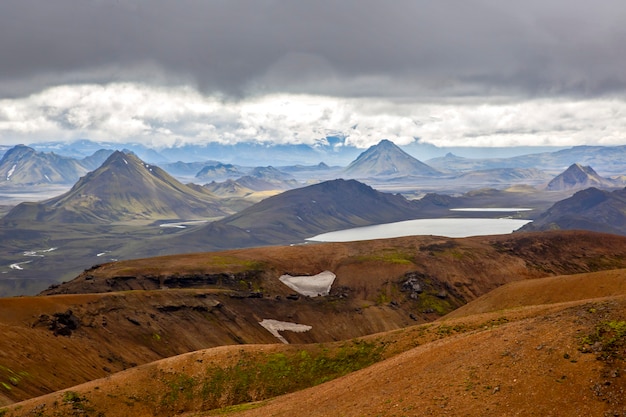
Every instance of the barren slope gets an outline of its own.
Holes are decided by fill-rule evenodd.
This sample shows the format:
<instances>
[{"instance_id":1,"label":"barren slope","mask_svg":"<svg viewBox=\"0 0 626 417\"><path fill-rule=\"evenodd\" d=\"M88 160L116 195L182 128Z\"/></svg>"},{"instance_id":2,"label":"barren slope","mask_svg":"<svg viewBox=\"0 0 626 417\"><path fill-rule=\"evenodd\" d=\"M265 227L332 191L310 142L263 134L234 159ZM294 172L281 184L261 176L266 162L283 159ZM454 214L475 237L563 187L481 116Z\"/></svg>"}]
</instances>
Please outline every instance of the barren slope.
<instances>
[{"instance_id":1,"label":"barren slope","mask_svg":"<svg viewBox=\"0 0 626 417\"><path fill-rule=\"evenodd\" d=\"M228 344L271 343L279 341L258 323L267 319L313 327L305 333L282 332L282 336L291 343L323 343L363 336L431 321L508 282L559 274L626 268L626 237L583 232L555 232L458 239L425 236L375 241L250 249L155 258L106 264L86 271L74 281L52 288L47 292L68 295L0 299L0 325L3 329L0 345L0 384L7 401L17 401L61 389L137 365L195 350ZM283 275L314 275L328 270L337 275L328 297L305 297L297 294L278 279Z\"/></svg>"},{"instance_id":2,"label":"barren slope","mask_svg":"<svg viewBox=\"0 0 626 417\"><path fill-rule=\"evenodd\" d=\"M592 232L556 231L464 238L457 239L433 236L417 236L367 241L256 248L139 259L103 264L88 270L72 281L47 290L43 294L86 293L139 289L152 289L189 287L202 288L229 288L226 280L219 281L223 273L226 278L243 273L244 279L269 296L275 294L282 285L277 278L286 273L293 275L314 275L325 270L333 271L338 276L333 287L339 292L344 286L350 297L374 301L381 293L381 287L389 287L383 293L385 299L391 300L397 297L401 285L412 276L431 282L449 294L467 302L503 284L523 279L626 267L626 237Z\"/></svg>"},{"instance_id":3,"label":"barren slope","mask_svg":"<svg viewBox=\"0 0 626 417\"><path fill-rule=\"evenodd\" d=\"M405 415L500 416L558 416L623 415L626 383L623 374L626 343L626 270L546 278L510 284L467 305L464 312L432 323L370 336L356 341L323 345L223 347L195 352L138 367L61 392L23 402L7 409L6 416L55 415L159 416L186 415L290 416L304 414L308 416L401 416ZM297 388L306 375L315 374L315 368L304 366L332 360L342 354L342 364L371 360L380 362L332 381L271 400L211 411L214 406L237 402L237 398L261 399L281 390ZM511 304L511 293L522 292L522 302Z\"/></svg>"}]
</instances>

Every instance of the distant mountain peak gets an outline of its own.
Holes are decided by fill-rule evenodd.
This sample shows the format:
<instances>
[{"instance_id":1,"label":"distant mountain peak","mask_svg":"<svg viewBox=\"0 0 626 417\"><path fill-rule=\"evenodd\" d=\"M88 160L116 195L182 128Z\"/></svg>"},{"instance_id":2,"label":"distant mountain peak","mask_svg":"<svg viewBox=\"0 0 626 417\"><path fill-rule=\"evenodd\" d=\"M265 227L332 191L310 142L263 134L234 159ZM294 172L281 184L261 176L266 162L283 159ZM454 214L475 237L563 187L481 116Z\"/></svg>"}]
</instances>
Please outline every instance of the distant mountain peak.
<instances>
[{"instance_id":1,"label":"distant mountain peak","mask_svg":"<svg viewBox=\"0 0 626 417\"><path fill-rule=\"evenodd\" d=\"M396 147L397 145L391 141L387 139L383 139L379 141L379 143L375 146L386 147Z\"/></svg>"},{"instance_id":2,"label":"distant mountain peak","mask_svg":"<svg viewBox=\"0 0 626 417\"><path fill-rule=\"evenodd\" d=\"M225 179L237 177L242 175L242 173L237 167L232 164L217 162L219 163L213 164L208 164L198 171L195 177L202 180L206 180Z\"/></svg>"},{"instance_id":3,"label":"distant mountain peak","mask_svg":"<svg viewBox=\"0 0 626 417\"><path fill-rule=\"evenodd\" d=\"M24 151L35 152L35 148L34 150L33 148L23 144L18 144L11 148L7 153L10 152L20 152Z\"/></svg>"},{"instance_id":4,"label":"distant mountain peak","mask_svg":"<svg viewBox=\"0 0 626 417\"><path fill-rule=\"evenodd\" d=\"M612 180L601 177L594 169L589 166L584 166L578 163L574 163L548 183L545 190L556 191L579 189L591 187L599 187L601 188L614 187L615 185Z\"/></svg>"},{"instance_id":5,"label":"distant mountain peak","mask_svg":"<svg viewBox=\"0 0 626 417\"><path fill-rule=\"evenodd\" d=\"M439 175L440 172L431 167L408 154L392 142L384 138L376 145L369 148L358 156L343 172L353 178L363 178L381 176L432 176Z\"/></svg>"},{"instance_id":6,"label":"distant mountain peak","mask_svg":"<svg viewBox=\"0 0 626 417\"><path fill-rule=\"evenodd\" d=\"M0 160L0 182L16 185L53 184L66 184L74 182L87 172L87 168L81 165L80 162L72 158L62 156L52 153L39 152L28 146L19 144L13 147L6 152Z\"/></svg>"},{"instance_id":7,"label":"distant mountain peak","mask_svg":"<svg viewBox=\"0 0 626 417\"><path fill-rule=\"evenodd\" d=\"M139 220L170 219L174 218L189 219L220 216L225 214L219 207L214 196L199 192L179 182L157 166L146 163L133 154L127 154L115 150L100 167L84 176L65 194L38 204L38 210L32 210L21 204L15 207L5 218L30 219L34 212L37 218L31 220L70 223L98 223L116 221Z\"/></svg>"}]
</instances>

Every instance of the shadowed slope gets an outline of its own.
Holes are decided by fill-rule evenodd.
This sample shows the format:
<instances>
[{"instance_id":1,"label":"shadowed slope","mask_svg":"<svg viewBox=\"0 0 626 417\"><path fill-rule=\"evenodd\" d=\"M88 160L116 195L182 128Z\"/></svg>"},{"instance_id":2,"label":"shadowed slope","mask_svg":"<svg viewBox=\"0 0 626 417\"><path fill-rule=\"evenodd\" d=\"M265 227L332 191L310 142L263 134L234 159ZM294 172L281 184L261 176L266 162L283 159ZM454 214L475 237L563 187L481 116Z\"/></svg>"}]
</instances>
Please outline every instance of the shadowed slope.
<instances>
[{"instance_id":1,"label":"shadowed slope","mask_svg":"<svg viewBox=\"0 0 626 417\"><path fill-rule=\"evenodd\" d=\"M571 197L556 203L532 222L524 226L519 230L526 231L569 229L578 229L626 235L626 189L617 190L612 192L593 188L589 188L576 193Z\"/></svg>"},{"instance_id":2,"label":"shadowed slope","mask_svg":"<svg viewBox=\"0 0 626 417\"><path fill-rule=\"evenodd\" d=\"M268 224L278 228L284 223L295 231L297 236L302 236L322 230L326 230L412 218L417 212L417 206L400 196L380 192L358 181L337 179L294 190L288 191L267 199L250 208L223 220L222 223L246 229L254 229Z\"/></svg>"}]
</instances>

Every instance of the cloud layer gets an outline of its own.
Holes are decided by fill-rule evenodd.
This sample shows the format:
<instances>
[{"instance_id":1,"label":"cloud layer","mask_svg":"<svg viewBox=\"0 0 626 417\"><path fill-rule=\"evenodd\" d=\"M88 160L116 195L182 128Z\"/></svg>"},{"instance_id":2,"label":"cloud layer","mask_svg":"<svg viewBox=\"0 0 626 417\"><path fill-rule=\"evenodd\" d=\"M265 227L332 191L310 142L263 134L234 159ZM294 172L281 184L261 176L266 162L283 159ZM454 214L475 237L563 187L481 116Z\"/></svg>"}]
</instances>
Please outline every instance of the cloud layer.
<instances>
[{"instance_id":1,"label":"cloud layer","mask_svg":"<svg viewBox=\"0 0 626 417\"><path fill-rule=\"evenodd\" d=\"M137 141L157 147L169 147L189 143L235 143L247 141L314 144L331 135L345 136L347 143L360 147L371 146L384 137L401 145L412 143L416 139L438 146L565 146L589 143L611 145L623 143L626 127L626 104L623 100L602 98L509 100L485 98L479 104L475 99L430 103L406 99L358 98L295 94L274 94L234 100L223 96L202 94L190 87L159 87L134 83L114 83L106 85L92 84L56 86L24 98L0 100L0 136L13 143L82 138L122 142Z\"/></svg>"},{"instance_id":2,"label":"cloud layer","mask_svg":"<svg viewBox=\"0 0 626 417\"><path fill-rule=\"evenodd\" d=\"M354 143L364 145L386 137L405 142L415 137L437 144L473 145L617 143L626 139L623 123L613 117L623 115L626 89L626 9L622 0L568 0L508 2L497 0L395 0L360 0L301 2L286 0L172 0L5 0L0 3L0 142L10 142L82 137L133 138L164 144L186 141L285 141L309 143L332 131L349 136Z\"/></svg>"}]
</instances>

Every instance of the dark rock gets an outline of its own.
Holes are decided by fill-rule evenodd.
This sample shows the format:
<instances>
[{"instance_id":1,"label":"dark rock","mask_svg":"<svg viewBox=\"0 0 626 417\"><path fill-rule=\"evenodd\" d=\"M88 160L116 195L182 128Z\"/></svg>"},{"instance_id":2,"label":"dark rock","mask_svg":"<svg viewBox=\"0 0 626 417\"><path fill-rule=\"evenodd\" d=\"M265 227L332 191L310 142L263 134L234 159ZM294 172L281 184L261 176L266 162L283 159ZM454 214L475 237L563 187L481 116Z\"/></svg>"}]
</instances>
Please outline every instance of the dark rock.
<instances>
[{"instance_id":1,"label":"dark rock","mask_svg":"<svg viewBox=\"0 0 626 417\"><path fill-rule=\"evenodd\" d=\"M248 294L248 298L263 298L263 293L261 292L252 292Z\"/></svg>"},{"instance_id":2,"label":"dark rock","mask_svg":"<svg viewBox=\"0 0 626 417\"><path fill-rule=\"evenodd\" d=\"M175 312L180 310L185 307L181 305L159 305L155 308L161 312Z\"/></svg>"},{"instance_id":3,"label":"dark rock","mask_svg":"<svg viewBox=\"0 0 626 417\"><path fill-rule=\"evenodd\" d=\"M126 317L127 320L131 323L137 326L141 326L141 323L135 319L130 317Z\"/></svg>"},{"instance_id":4,"label":"dark rock","mask_svg":"<svg viewBox=\"0 0 626 417\"><path fill-rule=\"evenodd\" d=\"M403 282L401 287L401 291L408 292L412 294L418 294L423 292L423 285L420 279L421 277L416 273L407 273L405 276L407 279Z\"/></svg>"},{"instance_id":5,"label":"dark rock","mask_svg":"<svg viewBox=\"0 0 626 417\"><path fill-rule=\"evenodd\" d=\"M44 325L56 336L71 336L72 332L76 330L81 325L80 319L70 310L65 311L67 312L53 314L52 317L45 314L40 315L37 321L33 325L33 327Z\"/></svg>"}]
</instances>

